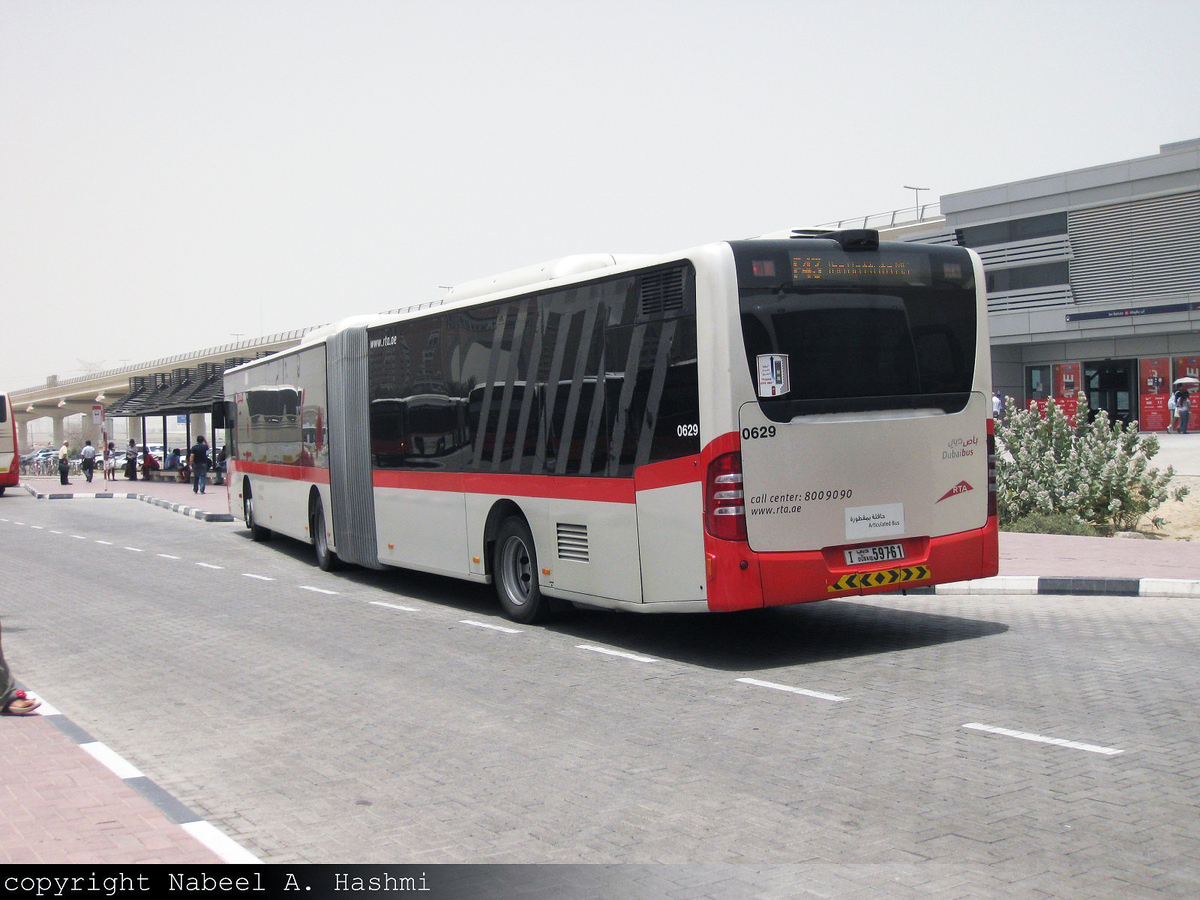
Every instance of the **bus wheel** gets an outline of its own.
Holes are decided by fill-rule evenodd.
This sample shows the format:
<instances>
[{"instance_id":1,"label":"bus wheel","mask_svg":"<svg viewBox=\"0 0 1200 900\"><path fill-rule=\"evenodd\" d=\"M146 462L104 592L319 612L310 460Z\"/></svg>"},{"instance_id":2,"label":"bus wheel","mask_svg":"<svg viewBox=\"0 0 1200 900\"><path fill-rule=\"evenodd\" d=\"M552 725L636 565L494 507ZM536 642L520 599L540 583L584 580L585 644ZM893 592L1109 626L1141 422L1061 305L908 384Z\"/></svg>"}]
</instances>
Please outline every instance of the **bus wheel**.
<instances>
[{"instance_id":1,"label":"bus wheel","mask_svg":"<svg viewBox=\"0 0 1200 900\"><path fill-rule=\"evenodd\" d=\"M495 586L502 608L508 617L522 624L531 624L545 618L549 610L549 603L540 593L536 555L531 532L522 518L510 517L501 526L494 546L493 569Z\"/></svg>"},{"instance_id":2,"label":"bus wheel","mask_svg":"<svg viewBox=\"0 0 1200 900\"><path fill-rule=\"evenodd\" d=\"M310 516L310 529L313 539L316 561L320 569L324 571L332 571L338 567L338 557L329 547L322 501L317 497Z\"/></svg>"},{"instance_id":3,"label":"bus wheel","mask_svg":"<svg viewBox=\"0 0 1200 900\"><path fill-rule=\"evenodd\" d=\"M252 539L257 542L268 541L272 535L270 530L257 524L255 518L255 508L252 494L248 481L243 491L244 515L246 527L250 530Z\"/></svg>"}]
</instances>

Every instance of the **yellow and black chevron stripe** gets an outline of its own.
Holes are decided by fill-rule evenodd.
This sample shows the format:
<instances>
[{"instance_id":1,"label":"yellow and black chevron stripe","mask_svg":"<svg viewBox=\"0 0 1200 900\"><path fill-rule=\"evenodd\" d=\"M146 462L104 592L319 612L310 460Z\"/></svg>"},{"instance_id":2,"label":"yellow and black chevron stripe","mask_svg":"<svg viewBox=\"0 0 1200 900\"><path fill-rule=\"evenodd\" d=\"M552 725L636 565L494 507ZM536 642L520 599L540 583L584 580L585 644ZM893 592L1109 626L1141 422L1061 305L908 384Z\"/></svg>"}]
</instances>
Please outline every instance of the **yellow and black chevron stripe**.
<instances>
[{"instance_id":1,"label":"yellow and black chevron stripe","mask_svg":"<svg viewBox=\"0 0 1200 900\"><path fill-rule=\"evenodd\" d=\"M845 574L827 588L830 593L905 584L929 579L931 576L927 566L914 566L860 573Z\"/></svg>"}]
</instances>

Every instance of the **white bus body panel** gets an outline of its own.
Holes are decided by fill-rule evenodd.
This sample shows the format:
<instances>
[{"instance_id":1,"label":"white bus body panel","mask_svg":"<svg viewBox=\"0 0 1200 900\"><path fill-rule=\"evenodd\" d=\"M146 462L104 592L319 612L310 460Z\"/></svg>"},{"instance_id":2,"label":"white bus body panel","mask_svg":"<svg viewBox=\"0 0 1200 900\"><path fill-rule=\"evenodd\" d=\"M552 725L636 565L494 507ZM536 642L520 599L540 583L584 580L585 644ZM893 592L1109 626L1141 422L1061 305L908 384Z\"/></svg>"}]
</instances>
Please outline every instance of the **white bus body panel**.
<instances>
[{"instance_id":1,"label":"white bus body panel","mask_svg":"<svg viewBox=\"0 0 1200 900\"><path fill-rule=\"evenodd\" d=\"M374 488L379 563L462 577L469 573L467 545L466 513L463 494L455 491L435 491L389 488Z\"/></svg>"},{"instance_id":2,"label":"white bus body panel","mask_svg":"<svg viewBox=\"0 0 1200 900\"><path fill-rule=\"evenodd\" d=\"M641 573L643 601L649 603L695 600L705 601L707 596L704 554L703 515L703 488L699 481L637 492L637 530L641 547Z\"/></svg>"},{"instance_id":3,"label":"white bus body panel","mask_svg":"<svg viewBox=\"0 0 1200 900\"><path fill-rule=\"evenodd\" d=\"M987 520L987 395L974 393L961 413L905 411L901 412L802 417L782 425L766 418L755 401L741 406L742 449L748 537L751 548L759 552L818 550L831 545L890 541L906 537L947 535L984 527ZM893 460L897 452L909 457L899 478ZM769 433L773 426L775 436L745 440L746 430Z\"/></svg>"},{"instance_id":4,"label":"white bus body panel","mask_svg":"<svg viewBox=\"0 0 1200 900\"><path fill-rule=\"evenodd\" d=\"M539 527L533 529L541 569L550 568L550 575L540 574L541 584L545 589L568 591L576 594L629 602L640 602L641 580L638 562L638 526L636 509L633 504L552 499L548 503L548 514ZM587 562L559 556L559 525L586 527Z\"/></svg>"},{"instance_id":5,"label":"white bus body panel","mask_svg":"<svg viewBox=\"0 0 1200 900\"><path fill-rule=\"evenodd\" d=\"M259 524L275 532L304 541L311 540L308 531L308 505L311 483L259 475L250 475L250 480L254 496L256 517Z\"/></svg>"}]
</instances>

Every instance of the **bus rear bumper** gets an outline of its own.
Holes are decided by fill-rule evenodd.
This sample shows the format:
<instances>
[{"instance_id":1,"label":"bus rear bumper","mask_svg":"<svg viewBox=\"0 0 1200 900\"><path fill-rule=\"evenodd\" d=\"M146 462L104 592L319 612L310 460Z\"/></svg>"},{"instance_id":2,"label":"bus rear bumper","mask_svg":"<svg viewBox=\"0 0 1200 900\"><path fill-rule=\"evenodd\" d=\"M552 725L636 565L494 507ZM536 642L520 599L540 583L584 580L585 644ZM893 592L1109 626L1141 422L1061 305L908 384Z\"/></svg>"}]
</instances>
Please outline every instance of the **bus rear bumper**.
<instances>
[{"instance_id":1,"label":"bus rear bumper","mask_svg":"<svg viewBox=\"0 0 1200 900\"><path fill-rule=\"evenodd\" d=\"M756 553L745 544L706 539L709 610L723 611L787 605L841 597L876 594L994 576L998 570L998 520L991 516L983 528L946 536L905 540L906 557L903 561L873 566L845 566L842 547L791 553Z\"/></svg>"}]
</instances>

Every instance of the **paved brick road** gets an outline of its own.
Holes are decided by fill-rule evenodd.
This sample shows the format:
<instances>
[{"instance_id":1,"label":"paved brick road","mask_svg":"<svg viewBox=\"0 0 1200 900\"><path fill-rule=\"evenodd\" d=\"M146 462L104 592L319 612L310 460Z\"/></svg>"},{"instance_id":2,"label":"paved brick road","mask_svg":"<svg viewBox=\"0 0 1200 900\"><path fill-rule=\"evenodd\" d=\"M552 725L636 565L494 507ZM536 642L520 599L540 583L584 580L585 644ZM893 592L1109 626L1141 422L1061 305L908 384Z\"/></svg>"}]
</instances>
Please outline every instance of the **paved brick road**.
<instances>
[{"instance_id":1,"label":"paved brick road","mask_svg":"<svg viewBox=\"0 0 1200 900\"><path fill-rule=\"evenodd\" d=\"M23 629L11 642L17 674L163 786L267 861L717 863L738 865L720 876L730 893L805 888L817 895L1008 896L1187 896L1200 890L1196 860L1199 677L1192 662L1200 628L1196 602L1166 599L928 596L828 603L749 616L651 617L592 613L553 628L498 631L462 621L502 626L488 592L473 585L393 572L320 573L297 543L254 545L237 525L207 525L133 504L39 503L21 503L21 525L0 522L6 566L24 590L7 599L0 613ZM649 657L647 663L579 646ZM785 692L744 678L812 693Z\"/></svg>"}]
</instances>

